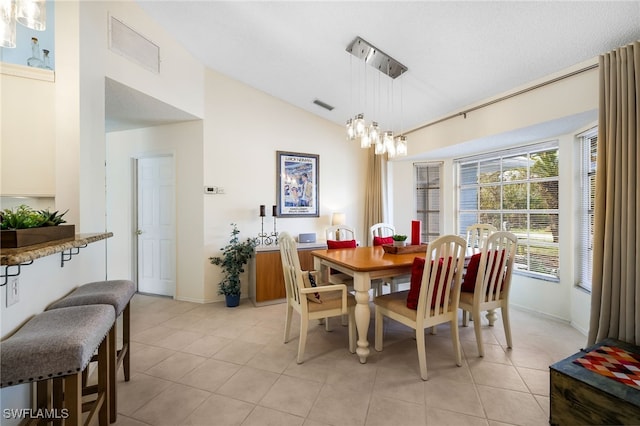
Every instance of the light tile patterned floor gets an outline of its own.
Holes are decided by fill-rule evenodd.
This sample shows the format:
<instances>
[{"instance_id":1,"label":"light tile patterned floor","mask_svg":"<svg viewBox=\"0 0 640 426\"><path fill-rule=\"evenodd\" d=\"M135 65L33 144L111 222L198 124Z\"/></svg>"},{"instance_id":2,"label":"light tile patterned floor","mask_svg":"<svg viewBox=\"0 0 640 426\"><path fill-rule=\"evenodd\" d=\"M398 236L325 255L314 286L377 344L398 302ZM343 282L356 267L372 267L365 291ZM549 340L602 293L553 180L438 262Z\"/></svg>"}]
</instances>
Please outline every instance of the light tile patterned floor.
<instances>
[{"instance_id":1,"label":"light tile patterned floor","mask_svg":"<svg viewBox=\"0 0 640 426\"><path fill-rule=\"evenodd\" d=\"M298 341L299 317L294 314L291 343L283 344L284 304L255 307L246 299L236 308L227 308L221 303L204 305L136 294L132 302L132 374L130 382L125 382L120 370L118 384L118 425L244 425L301 425L310 426L333 425L401 426L408 425L547 425L549 412L549 365L574 353L586 344L586 337L567 325L512 308L514 348L507 350L501 320L493 328L483 323L485 358L478 358L473 327L460 328L463 353L463 366L455 366L448 326L440 326L436 335L426 334L429 381L420 380L415 341L410 330L388 319L385 325L385 348L381 353L373 350L373 317L369 335L372 351L367 364L360 364L356 356L347 351L347 329L334 320L331 333L313 321L310 327L304 363L299 365L295 361Z\"/></svg>"}]
</instances>

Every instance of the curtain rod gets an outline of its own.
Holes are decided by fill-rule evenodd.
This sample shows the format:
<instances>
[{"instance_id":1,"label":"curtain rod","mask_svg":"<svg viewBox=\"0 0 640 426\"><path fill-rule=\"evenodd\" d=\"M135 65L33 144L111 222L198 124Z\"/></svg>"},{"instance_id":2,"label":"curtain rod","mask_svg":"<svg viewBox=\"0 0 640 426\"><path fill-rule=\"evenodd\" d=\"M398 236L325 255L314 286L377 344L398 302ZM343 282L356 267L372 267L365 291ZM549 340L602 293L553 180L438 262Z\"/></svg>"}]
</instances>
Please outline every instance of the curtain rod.
<instances>
[{"instance_id":1,"label":"curtain rod","mask_svg":"<svg viewBox=\"0 0 640 426\"><path fill-rule=\"evenodd\" d=\"M448 120L456 117L463 116L466 118L466 114L491 105L520 95L537 89L545 86L585 72L596 68L600 65L596 63L549 80L501 97L476 106L458 113L452 114L448 116L415 128L403 133L406 135L431 126Z\"/></svg>"}]
</instances>

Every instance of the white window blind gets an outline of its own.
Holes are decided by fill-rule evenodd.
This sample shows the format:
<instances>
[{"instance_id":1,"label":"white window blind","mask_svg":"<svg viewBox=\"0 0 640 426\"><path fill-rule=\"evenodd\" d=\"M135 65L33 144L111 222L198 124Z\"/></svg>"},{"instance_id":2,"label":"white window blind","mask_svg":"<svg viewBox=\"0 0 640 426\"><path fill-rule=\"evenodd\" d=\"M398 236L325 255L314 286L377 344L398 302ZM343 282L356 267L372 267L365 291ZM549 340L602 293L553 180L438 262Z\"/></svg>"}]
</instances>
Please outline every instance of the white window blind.
<instances>
[{"instance_id":1,"label":"white window blind","mask_svg":"<svg viewBox=\"0 0 640 426\"><path fill-rule=\"evenodd\" d=\"M426 242L430 242L440 236L441 184L441 175L442 163L414 163L415 179L416 218L421 221L421 241Z\"/></svg>"},{"instance_id":2,"label":"white window blind","mask_svg":"<svg viewBox=\"0 0 640 426\"><path fill-rule=\"evenodd\" d=\"M518 241L514 272L554 281L559 281L559 204L558 141L542 143L455 160L459 173L459 198L458 222L460 235L466 235L466 228L475 223L489 223L500 229L507 230L517 235Z\"/></svg>"},{"instance_id":3,"label":"white window blind","mask_svg":"<svg viewBox=\"0 0 640 426\"><path fill-rule=\"evenodd\" d=\"M597 155L597 129L593 129L581 135L582 153L582 165L581 169L582 191L582 205L581 214L579 264L579 281L578 285L590 291L592 287L593 246L594 213L595 191L596 159Z\"/></svg>"}]
</instances>

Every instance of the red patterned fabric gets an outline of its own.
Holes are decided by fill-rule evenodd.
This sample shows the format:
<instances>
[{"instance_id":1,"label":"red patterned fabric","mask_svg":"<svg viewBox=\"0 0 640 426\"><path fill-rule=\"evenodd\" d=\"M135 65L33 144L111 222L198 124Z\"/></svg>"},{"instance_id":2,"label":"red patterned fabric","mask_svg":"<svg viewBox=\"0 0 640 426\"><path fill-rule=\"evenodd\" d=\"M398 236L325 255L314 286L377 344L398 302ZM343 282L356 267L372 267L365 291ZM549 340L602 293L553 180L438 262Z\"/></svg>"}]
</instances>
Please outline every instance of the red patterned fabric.
<instances>
[{"instance_id":1,"label":"red patterned fabric","mask_svg":"<svg viewBox=\"0 0 640 426\"><path fill-rule=\"evenodd\" d=\"M357 240L343 240L339 241L335 240L327 240L327 245L328 249L350 248L354 248L357 246L356 241Z\"/></svg>"},{"instance_id":2,"label":"red patterned fabric","mask_svg":"<svg viewBox=\"0 0 640 426\"><path fill-rule=\"evenodd\" d=\"M373 243L374 246L379 246L385 244L393 244L393 237L384 237L374 236Z\"/></svg>"},{"instance_id":3,"label":"red patterned fabric","mask_svg":"<svg viewBox=\"0 0 640 426\"><path fill-rule=\"evenodd\" d=\"M410 288L407 297L407 308L417 310L419 296L425 264L425 259L423 258L415 257L413 263L410 284ZM443 259L439 259L439 265L437 270L436 281L438 284L439 282L443 264ZM432 309L436 307L437 303L437 287L433 293L431 304ZM445 284L449 284L449 274L452 258L449 259L447 270L447 274L444 281ZM439 306L445 305L445 298L446 292L443 290Z\"/></svg>"},{"instance_id":4,"label":"red patterned fabric","mask_svg":"<svg viewBox=\"0 0 640 426\"><path fill-rule=\"evenodd\" d=\"M636 389L640 389L640 354L635 354L617 347L602 346L573 361L572 362L596 373L620 382Z\"/></svg>"}]
</instances>

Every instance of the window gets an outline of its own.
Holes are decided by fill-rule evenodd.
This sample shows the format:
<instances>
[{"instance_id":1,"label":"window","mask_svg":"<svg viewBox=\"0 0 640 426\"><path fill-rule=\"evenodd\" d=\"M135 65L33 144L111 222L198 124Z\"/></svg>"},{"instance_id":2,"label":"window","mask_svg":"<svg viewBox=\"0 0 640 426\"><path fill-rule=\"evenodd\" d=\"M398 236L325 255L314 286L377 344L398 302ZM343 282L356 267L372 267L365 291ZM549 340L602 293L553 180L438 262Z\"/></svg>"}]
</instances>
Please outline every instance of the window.
<instances>
[{"instance_id":1,"label":"window","mask_svg":"<svg viewBox=\"0 0 640 426\"><path fill-rule=\"evenodd\" d=\"M440 210L441 202L440 198L441 194L441 163L414 163L416 190L416 218L421 221L422 227L421 241L426 242L434 241L440 234Z\"/></svg>"},{"instance_id":2,"label":"window","mask_svg":"<svg viewBox=\"0 0 640 426\"><path fill-rule=\"evenodd\" d=\"M578 285L590 291L592 287L593 243L594 213L595 191L596 160L597 152L597 129L593 129L581 135L582 153L582 165L581 169L582 175L582 186L581 190L582 198L582 214L580 228L579 279Z\"/></svg>"},{"instance_id":3,"label":"window","mask_svg":"<svg viewBox=\"0 0 640 426\"><path fill-rule=\"evenodd\" d=\"M469 225L476 223L490 223L498 229L508 230L518 236L518 247L514 268L514 272L549 280L558 281L559 275L559 210L558 141L553 141L456 160L459 172L459 211L458 222L460 235L464 236Z\"/></svg>"}]
</instances>

